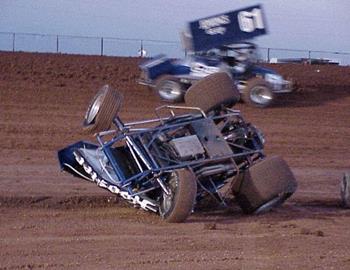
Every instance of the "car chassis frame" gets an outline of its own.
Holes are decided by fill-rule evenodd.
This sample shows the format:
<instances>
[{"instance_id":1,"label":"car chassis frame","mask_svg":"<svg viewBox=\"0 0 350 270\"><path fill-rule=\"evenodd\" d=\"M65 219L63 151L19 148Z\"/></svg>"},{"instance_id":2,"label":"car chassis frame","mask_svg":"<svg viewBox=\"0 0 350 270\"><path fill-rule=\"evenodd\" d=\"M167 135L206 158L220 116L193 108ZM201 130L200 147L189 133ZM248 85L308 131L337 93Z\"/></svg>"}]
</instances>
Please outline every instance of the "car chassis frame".
<instances>
[{"instance_id":1,"label":"car chassis frame","mask_svg":"<svg viewBox=\"0 0 350 270\"><path fill-rule=\"evenodd\" d=\"M143 195L157 188L161 188L165 194L169 193L162 177L163 175L176 169L187 168L192 170L207 164L213 164L213 173L218 173L220 169L217 165L225 161L227 165L221 169L228 171L228 176L234 176L239 174L240 168L249 165L258 159L264 156L262 148L255 149L250 149L243 146L234 145L241 148L241 152L222 155L187 161L175 161L163 156L155 156L151 148L154 146L156 139L160 134L174 130L195 122L204 121L216 121L216 122L233 118L243 119L239 110L225 108L225 113L218 115L207 115L201 108L167 105L156 108L155 112L158 117L153 119L123 123L117 115L113 121L117 129L100 132L95 135L99 145L97 145L84 141L77 142L58 152L61 168L77 176L96 183L100 187L107 189L111 192L119 195L131 203L149 211L158 212L159 204L155 201L145 197ZM126 175L123 169L117 161L112 149L114 144L123 143L129 150L140 172L130 176ZM108 170L101 164L101 171L97 171L92 168L97 166L92 166L90 157L77 149L83 149L101 151L107 158L112 170ZM219 186L212 182L212 186L209 190L200 184L201 178L200 172L197 171L197 183L207 192L215 194L227 181L227 177ZM198 113L177 115L175 110L188 110ZM169 110L170 116L162 117L159 112L165 109ZM236 158L243 158L246 160L238 165L235 161ZM134 191L133 187L143 183L141 190ZM210 169L203 172L204 177L211 174ZM169 165L162 165L156 160L163 160ZM112 139L106 141L105 136L114 135ZM143 138L150 135L150 139L145 143ZM73 156L76 160L71 160ZM153 183L147 185L147 182ZM228 139L224 137L225 141Z\"/></svg>"}]
</instances>

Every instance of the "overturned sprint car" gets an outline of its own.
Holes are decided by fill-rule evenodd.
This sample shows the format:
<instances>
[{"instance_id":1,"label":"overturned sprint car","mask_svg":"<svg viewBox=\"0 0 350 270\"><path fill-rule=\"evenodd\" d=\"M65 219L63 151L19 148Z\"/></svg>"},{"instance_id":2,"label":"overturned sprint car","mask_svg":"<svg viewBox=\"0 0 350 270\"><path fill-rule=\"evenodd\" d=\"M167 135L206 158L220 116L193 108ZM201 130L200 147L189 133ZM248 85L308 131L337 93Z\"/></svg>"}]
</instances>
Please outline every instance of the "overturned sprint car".
<instances>
[{"instance_id":1,"label":"overturned sprint car","mask_svg":"<svg viewBox=\"0 0 350 270\"><path fill-rule=\"evenodd\" d=\"M142 209L159 214L161 218L169 222L183 222L195 209L196 203L206 196L212 195L225 205L225 199L219 191L223 186L227 187L245 213L261 213L281 204L296 191L297 185L295 178L285 161L277 156L266 158L263 151L264 137L260 130L245 121L239 111L230 108L240 99L238 90L232 88L232 79L225 73L216 73L206 77L189 88L185 96L187 106L161 106L155 110L157 116L155 119L126 123L121 120L118 115L122 100L121 94L108 86L104 86L96 95L89 106L84 119L83 128L96 137L97 143L79 141L59 151L58 156L61 168L74 175L95 183L100 187L107 189Z\"/></svg>"}]
</instances>

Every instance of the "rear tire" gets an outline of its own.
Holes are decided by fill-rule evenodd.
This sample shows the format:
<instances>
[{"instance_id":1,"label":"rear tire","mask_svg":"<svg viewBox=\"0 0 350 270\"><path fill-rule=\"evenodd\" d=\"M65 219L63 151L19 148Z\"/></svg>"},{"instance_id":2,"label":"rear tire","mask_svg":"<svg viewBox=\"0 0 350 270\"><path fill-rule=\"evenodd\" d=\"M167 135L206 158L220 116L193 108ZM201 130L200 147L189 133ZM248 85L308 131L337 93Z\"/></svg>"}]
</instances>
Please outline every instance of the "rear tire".
<instances>
[{"instance_id":1,"label":"rear tire","mask_svg":"<svg viewBox=\"0 0 350 270\"><path fill-rule=\"evenodd\" d=\"M237 180L233 185L232 190L240 207L242 208L243 212L250 214L258 214L269 211L271 209L280 205L296 191L297 185L296 179L285 161L281 158L277 156L273 156L275 157L267 158L254 165L240 175Z\"/></svg>"},{"instance_id":2,"label":"rear tire","mask_svg":"<svg viewBox=\"0 0 350 270\"><path fill-rule=\"evenodd\" d=\"M166 185L171 194L167 195L163 192L163 197L160 204L159 211L162 218L166 221L172 223L179 223L185 221L187 217L191 214L194 206L197 192L197 187L196 178L193 172L187 169L179 169L173 171Z\"/></svg>"},{"instance_id":3,"label":"rear tire","mask_svg":"<svg viewBox=\"0 0 350 270\"><path fill-rule=\"evenodd\" d=\"M239 92L234 84L232 80L227 73L223 72L219 72L207 76L192 85L187 91L185 95L185 102L187 106L193 107L197 107L201 108L204 112L208 112L217 108L221 106L221 105L232 106L238 102L240 98Z\"/></svg>"},{"instance_id":4,"label":"rear tire","mask_svg":"<svg viewBox=\"0 0 350 270\"><path fill-rule=\"evenodd\" d=\"M91 101L84 118L83 126L83 130L88 133L96 133L107 130L109 129L121 106L122 99L122 95L108 85L102 87Z\"/></svg>"},{"instance_id":5,"label":"rear tire","mask_svg":"<svg viewBox=\"0 0 350 270\"><path fill-rule=\"evenodd\" d=\"M273 104L274 98L274 94L271 88L271 87L264 79L260 78L255 78L248 80L246 85L243 90L242 95L242 100L246 103L252 106L257 107L264 108L269 106Z\"/></svg>"},{"instance_id":6,"label":"rear tire","mask_svg":"<svg viewBox=\"0 0 350 270\"><path fill-rule=\"evenodd\" d=\"M177 78L173 78L175 77L168 75L164 75L166 76L162 76L158 79L157 79L155 88L159 95L161 99L171 103L179 102L183 100L184 92L184 87Z\"/></svg>"}]
</instances>

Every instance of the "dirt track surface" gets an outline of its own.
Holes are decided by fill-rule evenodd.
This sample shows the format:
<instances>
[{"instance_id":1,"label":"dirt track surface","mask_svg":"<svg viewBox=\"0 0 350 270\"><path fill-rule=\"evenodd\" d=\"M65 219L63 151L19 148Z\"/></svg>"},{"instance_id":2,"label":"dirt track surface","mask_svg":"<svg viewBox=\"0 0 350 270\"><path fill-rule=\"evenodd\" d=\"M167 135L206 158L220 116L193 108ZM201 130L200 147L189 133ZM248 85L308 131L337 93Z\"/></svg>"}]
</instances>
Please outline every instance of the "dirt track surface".
<instances>
[{"instance_id":1,"label":"dirt track surface","mask_svg":"<svg viewBox=\"0 0 350 270\"><path fill-rule=\"evenodd\" d=\"M166 224L156 216L131 207L109 193L93 185L60 172L56 156L57 150L77 140L92 139L81 132L82 118L89 101L103 84L108 83L118 88L124 95L125 99L121 116L124 121L139 120L154 116L153 109L162 104L156 95L146 88L135 83L139 73L137 66L140 59L16 53L0 53L0 269L224 269L350 269L350 210L340 208L339 182L344 172L350 170L350 68L330 66L318 66L284 65L273 67L296 82L299 91L281 97L275 106L261 110L239 104L235 107L241 110L244 117L262 129L267 137L266 154L283 156L291 167L299 183L299 191L282 207L262 216L244 216L238 208L224 210L213 207L213 212L203 209L196 212L184 224Z\"/></svg>"}]
</instances>

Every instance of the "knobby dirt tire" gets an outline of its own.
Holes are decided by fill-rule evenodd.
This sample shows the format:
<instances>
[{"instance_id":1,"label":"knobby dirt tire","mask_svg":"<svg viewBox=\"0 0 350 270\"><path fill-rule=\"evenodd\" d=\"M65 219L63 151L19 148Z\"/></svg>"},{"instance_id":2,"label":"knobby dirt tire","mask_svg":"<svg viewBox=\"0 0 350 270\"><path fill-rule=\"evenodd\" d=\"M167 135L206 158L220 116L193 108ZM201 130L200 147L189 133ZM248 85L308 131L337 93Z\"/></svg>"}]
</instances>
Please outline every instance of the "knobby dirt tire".
<instances>
[{"instance_id":1,"label":"knobby dirt tire","mask_svg":"<svg viewBox=\"0 0 350 270\"><path fill-rule=\"evenodd\" d=\"M207 76L192 85L187 91L185 95L185 102L187 106L193 107L197 107L201 108L204 112L208 112L217 108L223 105L232 106L238 102L240 98L240 94L233 82L231 78L227 73L223 72L219 72Z\"/></svg>"},{"instance_id":2,"label":"knobby dirt tire","mask_svg":"<svg viewBox=\"0 0 350 270\"><path fill-rule=\"evenodd\" d=\"M105 131L109 129L121 106L122 98L121 94L109 86L106 85L102 87L91 101L88 108L84 118L83 126L83 130L87 133L93 134L98 132ZM89 119L93 112L94 106L98 106L96 114L93 119Z\"/></svg>"}]
</instances>

